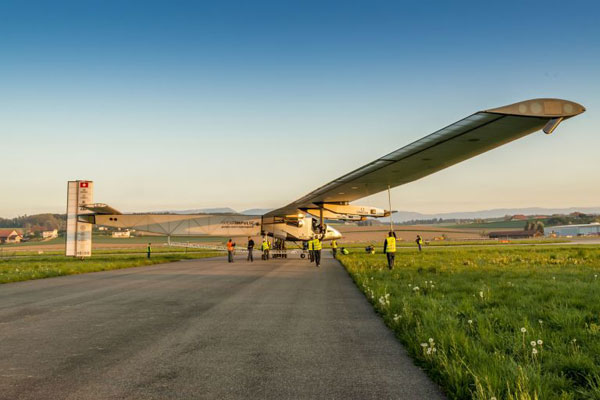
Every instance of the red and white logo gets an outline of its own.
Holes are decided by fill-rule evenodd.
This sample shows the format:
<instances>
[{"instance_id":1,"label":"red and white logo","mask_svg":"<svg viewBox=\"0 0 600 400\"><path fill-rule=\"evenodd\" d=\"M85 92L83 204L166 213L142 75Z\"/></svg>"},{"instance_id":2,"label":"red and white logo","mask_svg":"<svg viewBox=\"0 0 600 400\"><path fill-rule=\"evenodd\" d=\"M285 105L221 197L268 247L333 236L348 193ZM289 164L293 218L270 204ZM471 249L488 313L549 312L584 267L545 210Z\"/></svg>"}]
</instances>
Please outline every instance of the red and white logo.
<instances>
[{"instance_id":1,"label":"red and white logo","mask_svg":"<svg viewBox=\"0 0 600 400\"><path fill-rule=\"evenodd\" d=\"M80 188L88 188L89 182L85 181L81 181L79 185Z\"/></svg>"}]
</instances>

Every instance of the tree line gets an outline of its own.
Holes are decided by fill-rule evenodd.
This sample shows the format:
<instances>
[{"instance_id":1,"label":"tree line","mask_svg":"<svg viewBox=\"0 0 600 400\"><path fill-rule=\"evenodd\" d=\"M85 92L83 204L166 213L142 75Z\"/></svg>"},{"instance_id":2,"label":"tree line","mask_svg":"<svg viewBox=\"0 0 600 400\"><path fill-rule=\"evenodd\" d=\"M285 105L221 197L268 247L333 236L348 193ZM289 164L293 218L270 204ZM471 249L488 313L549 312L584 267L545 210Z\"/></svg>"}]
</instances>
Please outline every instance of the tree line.
<instances>
[{"instance_id":1,"label":"tree line","mask_svg":"<svg viewBox=\"0 0 600 400\"><path fill-rule=\"evenodd\" d=\"M13 218L0 218L0 228L20 228L26 231L37 230L50 230L57 229L60 231L66 228L66 214L58 214L44 213L46 214L26 215L20 216Z\"/></svg>"}]
</instances>

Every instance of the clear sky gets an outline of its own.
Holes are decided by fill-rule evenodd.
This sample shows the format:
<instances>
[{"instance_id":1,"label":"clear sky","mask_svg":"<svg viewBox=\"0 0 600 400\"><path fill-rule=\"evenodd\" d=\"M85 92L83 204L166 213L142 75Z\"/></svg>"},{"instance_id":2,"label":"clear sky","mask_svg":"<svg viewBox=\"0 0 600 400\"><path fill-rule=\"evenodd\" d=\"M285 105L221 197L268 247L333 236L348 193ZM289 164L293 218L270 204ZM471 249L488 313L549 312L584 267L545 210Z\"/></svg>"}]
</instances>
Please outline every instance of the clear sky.
<instances>
[{"instance_id":1,"label":"clear sky","mask_svg":"<svg viewBox=\"0 0 600 400\"><path fill-rule=\"evenodd\" d=\"M394 209L427 212L465 211L505 207L543 207L600 206L600 116L600 3L593 1L436 2L326 1L79 1L4 1L0 3L0 132L3 167L0 173L0 217L43 212L65 212L66 180L87 179L95 181L95 199L127 212L228 206L236 209L278 207L349 171L474 112L535 97L558 97L582 103L589 111L561 125L553 135L538 133L413 183L392 190ZM360 202L375 206L387 206L387 196L377 195Z\"/></svg>"}]
</instances>

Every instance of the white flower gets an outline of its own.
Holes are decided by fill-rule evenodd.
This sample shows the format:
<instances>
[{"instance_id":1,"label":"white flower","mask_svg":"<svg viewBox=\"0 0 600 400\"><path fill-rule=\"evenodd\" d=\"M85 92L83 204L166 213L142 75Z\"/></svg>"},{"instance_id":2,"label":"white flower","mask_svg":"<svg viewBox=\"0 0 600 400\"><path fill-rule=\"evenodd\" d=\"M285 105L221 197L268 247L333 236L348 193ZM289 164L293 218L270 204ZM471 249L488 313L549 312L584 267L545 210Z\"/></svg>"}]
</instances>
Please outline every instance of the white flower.
<instances>
[{"instance_id":1,"label":"white flower","mask_svg":"<svg viewBox=\"0 0 600 400\"><path fill-rule=\"evenodd\" d=\"M433 343L434 341L434 339L433 338L429 338L428 342L429 340L429 343Z\"/></svg>"},{"instance_id":2,"label":"white flower","mask_svg":"<svg viewBox=\"0 0 600 400\"><path fill-rule=\"evenodd\" d=\"M472 320L468 320L468 323L471 324L474 322Z\"/></svg>"},{"instance_id":3,"label":"white flower","mask_svg":"<svg viewBox=\"0 0 600 400\"><path fill-rule=\"evenodd\" d=\"M416 285L413 289L414 291L418 291L419 289L418 285L417 287Z\"/></svg>"},{"instance_id":4,"label":"white flower","mask_svg":"<svg viewBox=\"0 0 600 400\"><path fill-rule=\"evenodd\" d=\"M427 348L427 354L431 354L431 350L432 352L431 348Z\"/></svg>"},{"instance_id":5,"label":"white flower","mask_svg":"<svg viewBox=\"0 0 600 400\"><path fill-rule=\"evenodd\" d=\"M525 333L527 331L525 327L523 327L520 329L522 333Z\"/></svg>"},{"instance_id":6,"label":"white flower","mask_svg":"<svg viewBox=\"0 0 600 400\"><path fill-rule=\"evenodd\" d=\"M437 350L434 346L432 349L432 353L433 351L435 353Z\"/></svg>"},{"instance_id":7,"label":"white flower","mask_svg":"<svg viewBox=\"0 0 600 400\"><path fill-rule=\"evenodd\" d=\"M534 348L532 350L532 354L534 354L534 355L538 353L538 350Z\"/></svg>"},{"instance_id":8,"label":"white flower","mask_svg":"<svg viewBox=\"0 0 600 400\"><path fill-rule=\"evenodd\" d=\"M551 278L554 280L556 280L556 277L554 276Z\"/></svg>"},{"instance_id":9,"label":"white flower","mask_svg":"<svg viewBox=\"0 0 600 400\"><path fill-rule=\"evenodd\" d=\"M543 324L543 322L541 319L538 321L541 326Z\"/></svg>"},{"instance_id":10,"label":"white flower","mask_svg":"<svg viewBox=\"0 0 600 400\"><path fill-rule=\"evenodd\" d=\"M484 293L485 292L481 291L480 290L479 295L482 299L484 297Z\"/></svg>"},{"instance_id":11,"label":"white flower","mask_svg":"<svg viewBox=\"0 0 600 400\"><path fill-rule=\"evenodd\" d=\"M421 347L426 348L424 347L428 347L428 344L426 343L421 343Z\"/></svg>"},{"instance_id":12,"label":"white flower","mask_svg":"<svg viewBox=\"0 0 600 400\"><path fill-rule=\"evenodd\" d=\"M432 284L431 287L432 288L436 287Z\"/></svg>"},{"instance_id":13,"label":"white flower","mask_svg":"<svg viewBox=\"0 0 600 400\"><path fill-rule=\"evenodd\" d=\"M530 343L532 347L535 347L536 345L536 341L531 341Z\"/></svg>"},{"instance_id":14,"label":"white flower","mask_svg":"<svg viewBox=\"0 0 600 400\"><path fill-rule=\"evenodd\" d=\"M543 346L543 341L540 339L538 339L537 342L537 344L541 346L542 344Z\"/></svg>"},{"instance_id":15,"label":"white flower","mask_svg":"<svg viewBox=\"0 0 600 400\"><path fill-rule=\"evenodd\" d=\"M574 344L576 343L576 339L574 337L571 342Z\"/></svg>"}]
</instances>

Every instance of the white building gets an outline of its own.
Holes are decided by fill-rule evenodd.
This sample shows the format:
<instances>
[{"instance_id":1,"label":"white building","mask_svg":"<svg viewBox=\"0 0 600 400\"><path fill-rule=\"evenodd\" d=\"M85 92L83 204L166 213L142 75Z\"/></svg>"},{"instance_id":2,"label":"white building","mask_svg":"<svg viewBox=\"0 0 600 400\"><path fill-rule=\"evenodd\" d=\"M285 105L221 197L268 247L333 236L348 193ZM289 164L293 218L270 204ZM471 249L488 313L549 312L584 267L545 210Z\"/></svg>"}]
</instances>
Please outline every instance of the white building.
<instances>
[{"instance_id":1,"label":"white building","mask_svg":"<svg viewBox=\"0 0 600 400\"><path fill-rule=\"evenodd\" d=\"M51 231L43 231L42 234L42 239L50 239L58 237L58 231L59 230L55 229Z\"/></svg>"},{"instance_id":2,"label":"white building","mask_svg":"<svg viewBox=\"0 0 600 400\"><path fill-rule=\"evenodd\" d=\"M128 231L116 231L112 232L111 237L114 238L130 238L131 234L131 232L127 230Z\"/></svg>"},{"instance_id":3,"label":"white building","mask_svg":"<svg viewBox=\"0 0 600 400\"><path fill-rule=\"evenodd\" d=\"M570 236L572 237L581 236L600 235L600 223L596 222L595 223L574 225L567 225L546 227L545 232L546 236Z\"/></svg>"}]
</instances>

